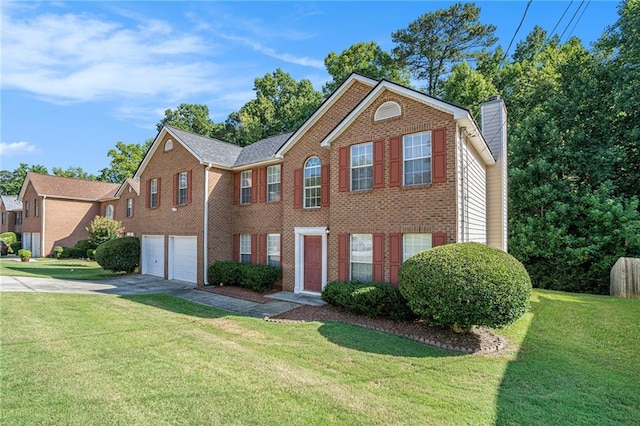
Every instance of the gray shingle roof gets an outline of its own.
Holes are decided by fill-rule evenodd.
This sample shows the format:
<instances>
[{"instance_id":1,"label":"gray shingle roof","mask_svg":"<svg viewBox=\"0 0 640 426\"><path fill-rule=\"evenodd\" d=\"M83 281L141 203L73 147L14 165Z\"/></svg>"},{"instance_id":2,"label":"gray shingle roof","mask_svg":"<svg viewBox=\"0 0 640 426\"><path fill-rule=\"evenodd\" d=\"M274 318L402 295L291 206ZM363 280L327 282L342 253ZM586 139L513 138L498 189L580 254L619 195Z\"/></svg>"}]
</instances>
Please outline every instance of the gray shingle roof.
<instances>
[{"instance_id":1,"label":"gray shingle roof","mask_svg":"<svg viewBox=\"0 0 640 426\"><path fill-rule=\"evenodd\" d=\"M266 160L271 159L274 155L293 133L292 132L265 138L243 148L235 163L235 166L239 166Z\"/></svg>"},{"instance_id":2,"label":"gray shingle roof","mask_svg":"<svg viewBox=\"0 0 640 426\"><path fill-rule=\"evenodd\" d=\"M192 151L201 162L214 164L227 167L232 167L235 163L243 148L236 145L210 138L205 137L192 133L170 126L166 126L180 141Z\"/></svg>"},{"instance_id":3,"label":"gray shingle roof","mask_svg":"<svg viewBox=\"0 0 640 426\"><path fill-rule=\"evenodd\" d=\"M17 200L17 196L15 195L1 195L1 200L5 207L6 212L7 211L18 211L22 210L22 201Z\"/></svg>"}]
</instances>

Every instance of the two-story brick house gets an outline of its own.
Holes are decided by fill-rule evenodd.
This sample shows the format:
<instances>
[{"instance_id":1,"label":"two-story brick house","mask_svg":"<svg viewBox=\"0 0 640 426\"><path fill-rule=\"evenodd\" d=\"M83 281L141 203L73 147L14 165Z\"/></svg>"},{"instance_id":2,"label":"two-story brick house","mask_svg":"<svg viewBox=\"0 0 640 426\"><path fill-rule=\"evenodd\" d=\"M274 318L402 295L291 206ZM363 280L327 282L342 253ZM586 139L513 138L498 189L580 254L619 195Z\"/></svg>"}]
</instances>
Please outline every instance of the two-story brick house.
<instances>
[{"instance_id":1,"label":"two-story brick house","mask_svg":"<svg viewBox=\"0 0 640 426\"><path fill-rule=\"evenodd\" d=\"M268 138L243 148L166 126L160 131L134 177L140 182L140 204L134 222L142 242L141 273L205 284L207 266L218 259L281 265L283 290L298 292L319 292L328 280L355 279L397 282L398 268L407 256L430 247L453 242L478 241L506 250L506 112L503 102L496 98L482 105L483 134L467 110L384 80L379 82L356 74L349 77L296 132Z\"/></svg>"},{"instance_id":2,"label":"two-story brick house","mask_svg":"<svg viewBox=\"0 0 640 426\"><path fill-rule=\"evenodd\" d=\"M18 200L16 195L0 195L0 233L10 232L21 233L22 231L22 202Z\"/></svg>"}]
</instances>

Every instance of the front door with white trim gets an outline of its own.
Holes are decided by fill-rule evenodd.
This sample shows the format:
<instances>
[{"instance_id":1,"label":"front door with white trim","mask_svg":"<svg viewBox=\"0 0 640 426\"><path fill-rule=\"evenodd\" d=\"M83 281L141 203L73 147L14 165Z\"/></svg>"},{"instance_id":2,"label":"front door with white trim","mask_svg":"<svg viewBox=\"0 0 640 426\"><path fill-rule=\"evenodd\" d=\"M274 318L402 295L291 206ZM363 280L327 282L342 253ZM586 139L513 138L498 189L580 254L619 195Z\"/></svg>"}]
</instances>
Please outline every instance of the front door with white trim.
<instances>
[{"instance_id":1,"label":"front door with white trim","mask_svg":"<svg viewBox=\"0 0 640 426\"><path fill-rule=\"evenodd\" d=\"M295 237L295 280L294 293L304 292L315 293L320 293L326 284L327 280L327 227L294 227Z\"/></svg>"}]
</instances>

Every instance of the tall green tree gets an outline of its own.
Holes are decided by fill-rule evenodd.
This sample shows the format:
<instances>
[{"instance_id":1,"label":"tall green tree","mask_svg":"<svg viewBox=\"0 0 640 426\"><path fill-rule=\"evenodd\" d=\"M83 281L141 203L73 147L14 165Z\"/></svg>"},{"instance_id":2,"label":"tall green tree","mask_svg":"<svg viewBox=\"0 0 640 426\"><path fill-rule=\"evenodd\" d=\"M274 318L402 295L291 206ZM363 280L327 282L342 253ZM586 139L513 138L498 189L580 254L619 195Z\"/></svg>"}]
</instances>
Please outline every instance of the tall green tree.
<instances>
[{"instance_id":1,"label":"tall green tree","mask_svg":"<svg viewBox=\"0 0 640 426\"><path fill-rule=\"evenodd\" d=\"M26 163L21 163L18 167L12 171L4 170L0 171L0 193L7 195L17 195L20 191L27 173L31 171L32 172L43 174L48 174L48 171L46 167L42 165L32 165L30 166Z\"/></svg>"},{"instance_id":2,"label":"tall green tree","mask_svg":"<svg viewBox=\"0 0 640 426\"><path fill-rule=\"evenodd\" d=\"M426 81L426 91L429 95L436 96L440 94L444 78L449 74L453 65L476 57L482 49L494 45L497 40L495 34L496 26L482 24L479 20L480 9L473 3L456 3L447 9L443 9L427 13L410 23L407 28L392 32L392 39L396 46L393 50L394 55L402 66L406 66L415 78Z\"/></svg>"},{"instance_id":3,"label":"tall green tree","mask_svg":"<svg viewBox=\"0 0 640 426\"><path fill-rule=\"evenodd\" d=\"M390 53L383 51L379 45L375 42L359 42L346 49L339 54L334 52L329 53L325 58L324 62L328 73L332 76L332 80L327 83L323 86L323 92L325 96L329 96L334 90L344 82L351 73L356 72L377 80L386 79L405 86L409 86L410 82L410 75L408 71L400 66L394 59Z\"/></svg>"},{"instance_id":4,"label":"tall green tree","mask_svg":"<svg viewBox=\"0 0 640 426\"><path fill-rule=\"evenodd\" d=\"M209 136L214 129L214 124L209 115L209 110L206 105L198 104L190 104L182 103L175 110L169 109L165 110L165 116L156 126L159 132L165 124L204 136Z\"/></svg>"},{"instance_id":5,"label":"tall green tree","mask_svg":"<svg viewBox=\"0 0 640 426\"><path fill-rule=\"evenodd\" d=\"M142 144L137 144L133 143L129 144L120 141L116 143L116 147L109 150L107 156L111 158L109 167L101 170L101 180L114 183L122 183L128 178L132 178L154 139L149 139Z\"/></svg>"},{"instance_id":6,"label":"tall green tree","mask_svg":"<svg viewBox=\"0 0 640 426\"><path fill-rule=\"evenodd\" d=\"M497 88L489 81L479 71L473 70L467 62L463 62L454 66L451 74L444 84L443 89L442 99L455 104L463 106L470 110L474 118L480 122L480 103L489 100L490 97L498 93Z\"/></svg>"},{"instance_id":7,"label":"tall green tree","mask_svg":"<svg viewBox=\"0 0 640 426\"><path fill-rule=\"evenodd\" d=\"M73 178L87 180L99 180L99 178L94 175L87 172L82 169L82 167L74 167L70 166L65 170L56 166L52 170L53 175L56 176Z\"/></svg>"}]
</instances>

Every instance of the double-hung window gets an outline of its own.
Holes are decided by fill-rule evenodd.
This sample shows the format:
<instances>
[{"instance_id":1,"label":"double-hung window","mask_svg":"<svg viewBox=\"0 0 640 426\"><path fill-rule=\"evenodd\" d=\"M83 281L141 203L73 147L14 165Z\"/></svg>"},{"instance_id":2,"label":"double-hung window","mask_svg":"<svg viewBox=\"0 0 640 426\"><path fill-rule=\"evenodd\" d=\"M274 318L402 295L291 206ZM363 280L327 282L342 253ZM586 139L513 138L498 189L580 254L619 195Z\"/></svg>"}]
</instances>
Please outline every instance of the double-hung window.
<instances>
[{"instance_id":1,"label":"double-hung window","mask_svg":"<svg viewBox=\"0 0 640 426\"><path fill-rule=\"evenodd\" d=\"M350 241L350 252L351 280L358 281L373 281L373 238L372 234L352 234Z\"/></svg>"},{"instance_id":2,"label":"double-hung window","mask_svg":"<svg viewBox=\"0 0 640 426\"><path fill-rule=\"evenodd\" d=\"M252 197L252 170L246 170L241 172L241 176L240 178L241 182L240 187L240 204L250 204Z\"/></svg>"},{"instance_id":3,"label":"double-hung window","mask_svg":"<svg viewBox=\"0 0 640 426\"><path fill-rule=\"evenodd\" d=\"M126 217L132 217L133 215L133 200L132 198L128 198L126 201Z\"/></svg>"},{"instance_id":4,"label":"double-hung window","mask_svg":"<svg viewBox=\"0 0 640 426\"><path fill-rule=\"evenodd\" d=\"M24 201L24 217L29 217L29 201Z\"/></svg>"},{"instance_id":5,"label":"double-hung window","mask_svg":"<svg viewBox=\"0 0 640 426\"><path fill-rule=\"evenodd\" d=\"M280 201L281 185L281 165L275 165L267 168L267 202L273 202Z\"/></svg>"},{"instance_id":6,"label":"double-hung window","mask_svg":"<svg viewBox=\"0 0 640 426\"><path fill-rule=\"evenodd\" d=\"M35 217L39 217L39 206L38 199L34 199L34 215Z\"/></svg>"},{"instance_id":7,"label":"double-hung window","mask_svg":"<svg viewBox=\"0 0 640 426\"><path fill-rule=\"evenodd\" d=\"M351 191L369 190L373 188L373 144L369 142L351 146Z\"/></svg>"},{"instance_id":8,"label":"double-hung window","mask_svg":"<svg viewBox=\"0 0 640 426\"><path fill-rule=\"evenodd\" d=\"M178 185L177 192L178 190L177 197L178 205L183 205L187 204L188 200L187 192L188 190L188 172L181 172L178 176Z\"/></svg>"},{"instance_id":9,"label":"double-hung window","mask_svg":"<svg viewBox=\"0 0 640 426\"><path fill-rule=\"evenodd\" d=\"M403 234L403 261L407 260L410 257L418 253L431 248L432 244L432 238L431 234Z\"/></svg>"},{"instance_id":10,"label":"double-hung window","mask_svg":"<svg viewBox=\"0 0 640 426\"><path fill-rule=\"evenodd\" d=\"M150 182L149 205L150 208L154 208L158 207L158 180L157 178L153 178Z\"/></svg>"},{"instance_id":11,"label":"double-hung window","mask_svg":"<svg viewBox=\"0 0 640 426\"><path fill-rule=\"evenodd\" d=\"M110 204L106 206L105 211L105 217L112 219L114 218L114 209L113 205Z\"/></svg>"},{"instance_id":12,"label":"double-hung window","mask_svg":"<svg viewBox=\"0 0 640 426\"><path fill-rule=\"evenodd\" d=\"M269 266L280 267L280 234L267 234L267 263Z\"/></svg>"},{"instance_id":13,"label":"double-hung window","mask_svg":"<svg viewBox=\"0 0 640 426\"><path fill-rule=\"evenodd\" d=\"M427 131L403 136L404 166L404 185L409 186L431 184L431 132Z\"/></svg>"},{"instance_id":14,"label":"double-hung window","mask_svg":"<svg viewBox=\"0 0 640 426\"><path fill-rule=\"evenodd\" d=\"M320 207L321 203L321 163L318 157L312 156L305 162L304 171L304 208L313 208Z\"/></svg>"},{"instance_id":15,"label":"double-hung window","mask_svg":"<svg viewBox=\"0 0 640 426\"><path fill-rule=\"evenodd\" d=\"M240 262L242 263L251 264L251 234L240 234L239 238L240 248L239 246L240 252Z\"/></svg>"}]
</instances>

